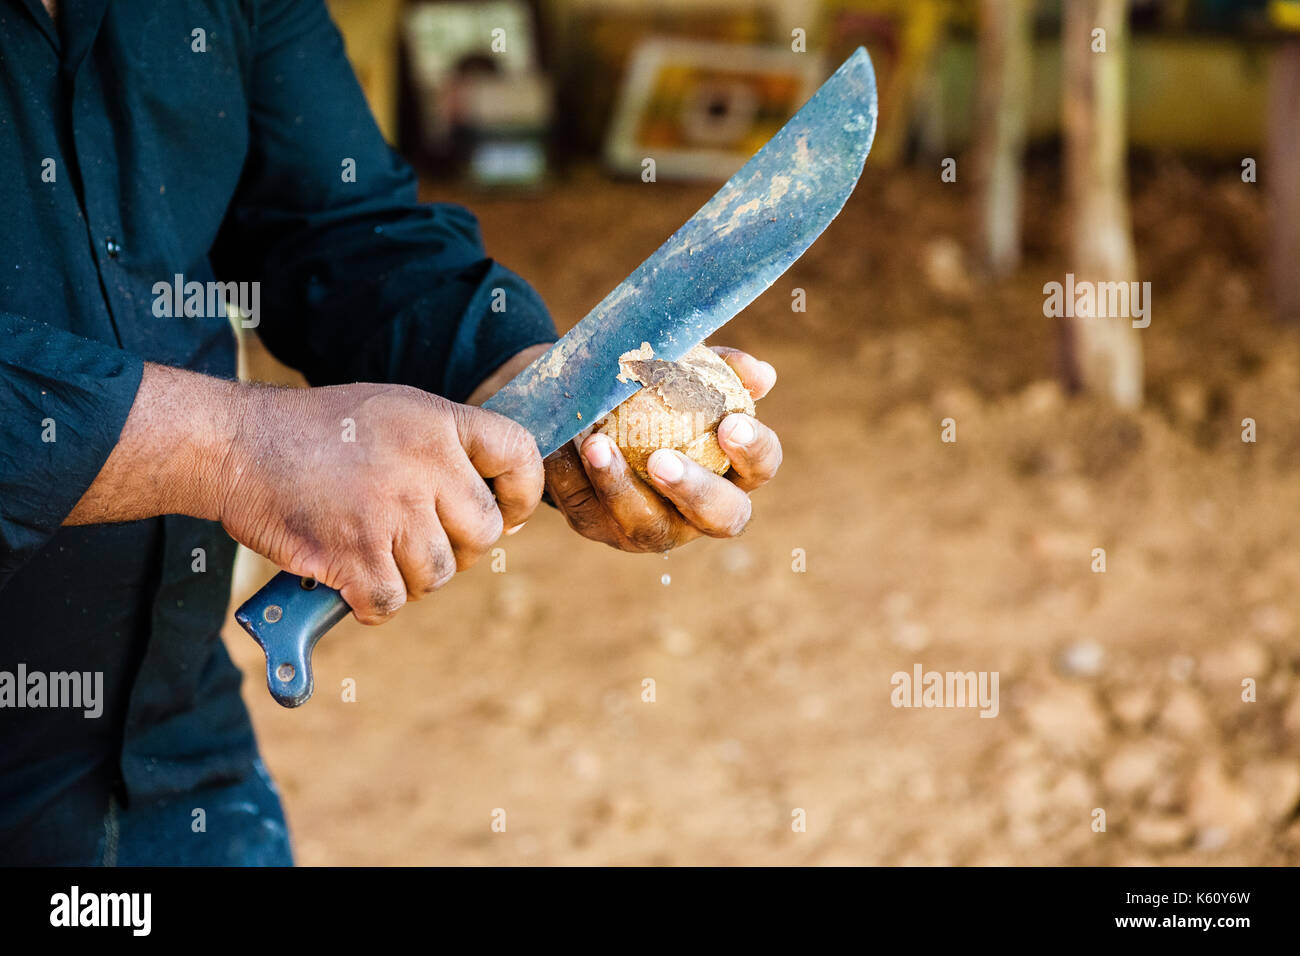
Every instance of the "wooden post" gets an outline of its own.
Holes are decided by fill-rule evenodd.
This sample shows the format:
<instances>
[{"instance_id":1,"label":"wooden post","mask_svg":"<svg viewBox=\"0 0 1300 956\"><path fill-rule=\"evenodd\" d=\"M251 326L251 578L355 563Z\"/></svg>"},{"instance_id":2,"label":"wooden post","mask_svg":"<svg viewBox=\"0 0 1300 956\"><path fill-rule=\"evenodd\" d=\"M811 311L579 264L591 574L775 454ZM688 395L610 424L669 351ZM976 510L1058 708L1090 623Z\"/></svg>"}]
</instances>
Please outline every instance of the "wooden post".
<instances>
[{"instance_id":1,"label":"wooden post","mask_svg":"<svg viewBox=\"0 0 1300 956\"><path fill-rule=\"evenodd\" d=\"M1070 217L1069 268L1077 282L1131 282L1137 280L1135 257L1127 199L1126 70L1127 43L1126 0L1072 0L1064 6L1064 91L1065 175ZM1112 317L1077 317L1066 320L1063 354L1067 382L1073 382L1124 407L1136 407L1142 400L1143 377L1141 341L1128 316Z\"/></svg>"},{"instance_id":2,"label":"wooden post","mask_svg":"<svg viewBox=\"0 0 1300 956\"><path fill-rule=\"evenodd\" d=\"M1279 319L1300 325L1300 38L1292 35L1281 44L1275 54L1271 79L1269 127L1269 149L1266 162L1260 173L1266 184L1272 221L1271 266L1274 306Z\"/></svg>"},{"instance_id":3,"label":"wooden post","mask_svg":"<svg viewBox=\"0 0 1300 956\"><path fill-rule=\"evenodd\" d=\"M1032 70L1032 0L981 0L979 27L975 152L980 231L980 260L987 273L998 277L1012 272L1019 264L1021 253L1021 227L1023 184L1023 160Z\"/></svg>"}]
</instances>

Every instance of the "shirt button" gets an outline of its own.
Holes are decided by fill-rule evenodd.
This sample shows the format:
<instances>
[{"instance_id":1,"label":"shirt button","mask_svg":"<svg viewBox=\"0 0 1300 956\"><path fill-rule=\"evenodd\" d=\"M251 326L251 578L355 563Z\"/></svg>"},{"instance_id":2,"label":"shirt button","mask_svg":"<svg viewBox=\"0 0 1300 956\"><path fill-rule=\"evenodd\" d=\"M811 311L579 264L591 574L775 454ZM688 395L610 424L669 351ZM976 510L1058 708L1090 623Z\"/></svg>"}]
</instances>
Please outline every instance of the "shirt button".
<instances>
[{"instance_id":1,"label":"shirt button","mask_svg":"<svg viewBox=\"0 0 1300 956\"><path fill-rule=\"evenodd\" d=\"M108 237L105 242L105 249L108 256L113 259L117 259L121 251L120 243L114 237Z\"/></svg>"}]
</instances>

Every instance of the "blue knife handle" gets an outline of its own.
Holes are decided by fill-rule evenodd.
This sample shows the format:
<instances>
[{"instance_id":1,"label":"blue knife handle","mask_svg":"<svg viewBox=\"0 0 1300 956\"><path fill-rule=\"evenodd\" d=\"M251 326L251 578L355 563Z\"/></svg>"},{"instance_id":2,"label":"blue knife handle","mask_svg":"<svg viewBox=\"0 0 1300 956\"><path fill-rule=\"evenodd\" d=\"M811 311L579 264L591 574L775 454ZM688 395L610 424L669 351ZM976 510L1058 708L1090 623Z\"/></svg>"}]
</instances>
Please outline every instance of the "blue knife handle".
<instances>
[{"instance_id":1,"label":"blue knife handle","mask_svg":"<svg viewBox=\"0 0 1300 956\"><path fill-rule=\"evenodd\" d=\"M311 698L314 687L310 658L315 645L328 630L350 613L350 609L338 591L305 577L281 571L235 612L236 621L256 640L266 655L268 688L274 699L284 707L298 707Z\"/></svg>"}]
</instances>

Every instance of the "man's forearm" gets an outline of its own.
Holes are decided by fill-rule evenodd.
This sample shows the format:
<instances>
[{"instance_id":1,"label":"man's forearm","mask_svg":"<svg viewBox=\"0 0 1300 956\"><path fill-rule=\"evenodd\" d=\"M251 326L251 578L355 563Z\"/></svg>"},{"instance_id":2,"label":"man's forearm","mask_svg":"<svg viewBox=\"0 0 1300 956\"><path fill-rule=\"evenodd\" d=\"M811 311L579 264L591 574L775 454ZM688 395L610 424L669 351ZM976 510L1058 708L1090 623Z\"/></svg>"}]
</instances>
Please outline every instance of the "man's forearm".
<instances>
[{"instance_id":1,"label":"man's forearm","mask_svg":"<svg viewBox=\"0 0 1300 956\"><path fill-rule=\"evenodd\" d=\"M64 521L65 526L119 522L170 514L181 514L208 519L218 519L221 502L222 464L236 434L246 386L167 366L147 364L132 408L116 445L96 479Z\"/></svg>"},{"instance_id":2,"label":"man's forearm","mask_svg":"<svg viewBox=\"0 0 1300 956\"><path fill-rule=\"evenodd\" d=\"M231 382L167 366L147 363L137 395L119 440L99 474L64 522L65 526L120 522L168 514L182 514L213 520L220 518L222 488L228 485L224 463L239 434L240 416L250 411L262 387ZM479 405L550 346L543 344L521 351L478 386L465 404Z\"/></svg>"}]
</instances>

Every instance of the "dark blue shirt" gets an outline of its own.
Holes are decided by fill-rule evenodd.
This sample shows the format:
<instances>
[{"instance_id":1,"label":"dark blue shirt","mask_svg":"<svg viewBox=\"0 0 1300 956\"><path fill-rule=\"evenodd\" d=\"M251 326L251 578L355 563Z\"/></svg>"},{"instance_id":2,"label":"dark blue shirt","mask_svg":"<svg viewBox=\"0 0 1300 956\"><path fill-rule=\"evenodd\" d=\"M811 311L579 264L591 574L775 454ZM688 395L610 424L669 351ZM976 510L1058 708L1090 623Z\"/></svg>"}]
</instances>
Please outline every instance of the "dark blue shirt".
<instances>
[{"instance_id":1,"label":"dark blue shirt","mask_svg":"<svg viewBox=\"0 0 1300 956\"><path fill-rule=\"evenodd\" d=\"M62 528L61 523L93 480L119 437L147 360L234 378L235 352L231 322L219 309L167 317L155 287L173 281L261 283L257 332L273 353L318 385L358 381L401 382L461 400L496 367L523 348L555 337L546 309L528 285L485 255L474 218L459 206L418 204L415 176L381 138L345 57L341 40L320 0L83 0L61 3L57 28L37 0L0 0L0 414L0 815L0 863L20 835L25 846L75 842L77 825L94 830L110 795L126 806L248 775L256 749L234 669L218 636L228 604L233 544L217 524L176 516L109 526ZM76 708L18 708L3 697L3 675L24 671L102 673L102 715L89 719Z\"/></svg>"}]
</instances>

